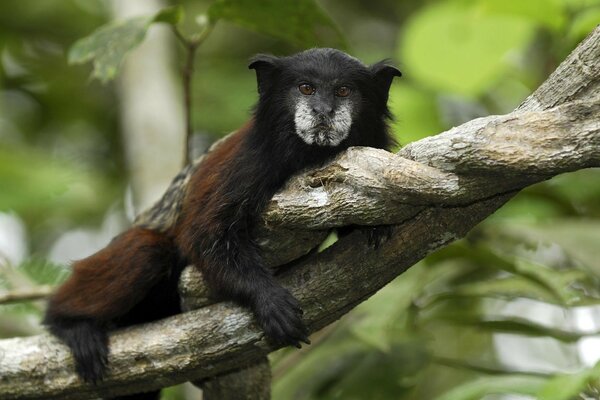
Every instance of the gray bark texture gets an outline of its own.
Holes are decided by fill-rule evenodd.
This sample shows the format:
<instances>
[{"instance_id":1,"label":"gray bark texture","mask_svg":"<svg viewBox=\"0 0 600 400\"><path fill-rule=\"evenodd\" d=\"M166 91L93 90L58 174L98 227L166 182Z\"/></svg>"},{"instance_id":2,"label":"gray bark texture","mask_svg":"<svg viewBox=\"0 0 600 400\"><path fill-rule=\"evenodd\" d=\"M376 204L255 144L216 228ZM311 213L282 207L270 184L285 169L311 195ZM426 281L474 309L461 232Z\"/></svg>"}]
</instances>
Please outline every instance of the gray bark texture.
<instances>
[{"instance_id":1,"label":"gray bark texture","mask_svg":"<svg viewBox=\"0 0 600 400\"><path fill-rule=\"evenodd\" d=\"M265 357L257 363L247 366L243 366L237 370L213 377L207 379L197 384L202 387L203 395L203 400L270 400L271 371L268 359Z\"/></svg>"},{"instance_id":2,"label":"gray bark texture","mask_svg":"<svg viewBox=\"0 0 600 400\"><path fill-rule=\"evenodd\" d=\"M522 188L561 173L600 165L600 27L597 27L573 52L535 93L511 114L477 119L443 133L408 145L397 154L366 148L352 148L323 168L306 172L292 179L274 198L264 216L264 225L256 233L265 255L274 268L287 264L278 270L278 278L299 300L305 311L305 321L313 332L336 320L428 254L459 238L500 207ZM186 381L209 382L217 377L214 393L218 393L221 377L234 376L239 369L259 362L274 349L267 341L248 311L230 303L211 304L201 277L193 268L187 268L181 281L181 292L190 311L152 324L128 328L111 335L110 372L105 381L96 387L85 384L74 374L73 361L66 347L48 334L0 341L0 399L85 399L154 389ZM139 217L136 223L164 230L176 216L188 176L202 159L179 175L160 202ZM394 224L392 237L376 250L370 248L364 235L357 230L320 253L310 250L320 243L329 228L348 224L367 225Z\"/></svg>"}]
</instances>

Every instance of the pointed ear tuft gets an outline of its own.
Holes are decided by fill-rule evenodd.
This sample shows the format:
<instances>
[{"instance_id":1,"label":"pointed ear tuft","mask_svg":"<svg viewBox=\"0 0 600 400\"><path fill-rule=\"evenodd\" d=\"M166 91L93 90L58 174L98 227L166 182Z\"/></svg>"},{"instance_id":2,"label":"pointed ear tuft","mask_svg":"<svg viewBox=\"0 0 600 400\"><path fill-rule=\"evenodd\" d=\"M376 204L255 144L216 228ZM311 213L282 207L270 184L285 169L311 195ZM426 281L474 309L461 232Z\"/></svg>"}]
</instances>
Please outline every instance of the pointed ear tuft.
<instances>
[{"instance_id":1,"label":"pointed ear tuft","mask_svg":"<svg viewBox=\"0 0 600 400\"><path fill-rule=\"evenodd\" d=\"M392 82L394 77L401 77L402 73L395 67L389 64L389 60L383 60L371 66L370 69L378 86L385 94L387 101L387 96Z\"/></svg>"},{"instance_id":2,"label":"pointed ear tuft","mask_svg":"<svg viewBox=\"0 0 600 400\"><path fill-rule=\"evenodd\" d=\"M251 58L249 63L248 68L258 70L263 68L267 68L274 67L277 57L271 55L263 54L257 54Z\"/></svg>"},{"instance_id":3,"label":"pointed ear tuft","mask_svg":"<svg viewBox=\"0 0 600 400\"><path fill-rule=\"evenodd\" d=\"M263 54L259 54L251 58L248 68L256 71L258 90L260 95L264 94L267 90L274 77L274 74L278 68L278 58L274 56L270 55Z\"/></svg>"}]
</instances>

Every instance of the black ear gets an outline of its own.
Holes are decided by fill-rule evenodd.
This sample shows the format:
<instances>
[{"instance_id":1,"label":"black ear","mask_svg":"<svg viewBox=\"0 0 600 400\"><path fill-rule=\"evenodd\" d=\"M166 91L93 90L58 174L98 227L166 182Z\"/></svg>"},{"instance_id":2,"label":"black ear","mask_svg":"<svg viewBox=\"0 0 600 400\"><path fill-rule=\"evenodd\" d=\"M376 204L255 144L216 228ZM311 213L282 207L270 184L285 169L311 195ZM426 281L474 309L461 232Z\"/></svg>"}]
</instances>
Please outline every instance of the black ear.
<instances>
[{"instance_id":1,"label":"black ear","mask_svg":"<svg viewBox=\"0 0 600 400\"><path fill-rule=\"evenodd\" d=\"M258 54L251 59L248 68L256 71L258 90L259 94L264 94L267 90L269 86L273 81L274 75L278 69L278 58L272 55Z\"/></svg>"},{"instance_id":2,"label":"black ear","mask_svg":"<svg viewBox=\"0 0 600 400\"><path fill-rule=\"evenodd\" d=\"M370 69L379 88L385 95L387 101L387 96L392 82L394 77L398 77L402 76L401 72L397 68L393 66L388 64L389 60L383 60L371 66Z\"/></svg>"}]
</instances>

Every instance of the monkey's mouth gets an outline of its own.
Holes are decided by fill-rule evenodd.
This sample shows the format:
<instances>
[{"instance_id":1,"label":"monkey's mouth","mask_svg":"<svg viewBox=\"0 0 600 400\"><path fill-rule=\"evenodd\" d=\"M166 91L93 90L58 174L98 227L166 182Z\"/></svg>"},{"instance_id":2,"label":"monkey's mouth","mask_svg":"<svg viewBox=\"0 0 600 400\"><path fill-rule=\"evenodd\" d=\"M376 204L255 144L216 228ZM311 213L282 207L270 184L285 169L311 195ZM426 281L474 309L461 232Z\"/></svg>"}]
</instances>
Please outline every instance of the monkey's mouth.
<instances>
[{"instance_id":1,"label":"monkey's mouth","mask_svg":"<svg viewBox=\"0 0 600 400\"><path fill-rule=\"evenodd\" d=\"M326 146L330 145L332 141L332 137L335 131L333 126L329 124L325 123L320 123L314 127L312 134L314 143L321 146Z\"/></svg>"},{"instance_id":2,"label":"monkey's mouth","mask_svg":"<svg viewBox=\"0 0 600 400\"><path fill-rule=\"evenodd\" d=\"M315 130L317 133L326 132L333 130L334 127L329 123L325 122L320 122L315 126Z\"/></svg>"}]
</instances>

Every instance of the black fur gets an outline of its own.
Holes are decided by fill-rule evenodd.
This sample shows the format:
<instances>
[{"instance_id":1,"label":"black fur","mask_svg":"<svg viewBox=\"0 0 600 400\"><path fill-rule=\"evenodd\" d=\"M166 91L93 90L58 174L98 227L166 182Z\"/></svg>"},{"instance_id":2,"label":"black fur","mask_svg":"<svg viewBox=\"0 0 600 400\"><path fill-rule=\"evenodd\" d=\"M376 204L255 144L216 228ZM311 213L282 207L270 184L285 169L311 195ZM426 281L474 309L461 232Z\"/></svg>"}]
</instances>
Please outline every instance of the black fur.
<instances>
[{"instance_id":1,"label":"black fur","mask_svg":"<svg viewBox=\"0 0 600 400\"><path fill-rule=\"evenodd\" d=\"M322 164L349 146L365 146L388 148L393 142L387 131L387 121L390 116L386 105L389 87L393 77L399 74L396 69L381 63L369 68L358 61L339 51L331 49L314 49L289 57L257 56L248 67L256 69L260 98L255 111L254 124L246 136L241 150L224 175L218 196L222 201L217 218L227 227L224 232L220 230L213 236L200 226L192 226L198 245L193 248L191 262L207 264L203 271L214 292L250 307L267 336L276 344L300 346L300 342L308 343L307 329L302 321L302 311L296 299L276 282L264 264L258 248L251 236L252 220L261 214L268 201L290 176L303 169ZM297 89L301 82L334 82L354 87L360 103L355 107L358 111L353 121L349 136L339 145L334 147L307 144L297 135L294 120L294 98L301 95Z\"/></svg>"},{"instance_id":2,"label":"black fur","mask_svg":"<svg viewBox=\"0 0 600 400\"><path fill-rule=\"evenodd\" d=\"M69 319L47 318L45 322L48 324L50 332L61 339L72 351L76 364L76 371L85 381L89 382L96 383L102 380L108 363L108 338L106 327L96 321L88 319Z\"/></svg>"},{"instance_id":3,"label":"black fur","mask_svg":"<svg viewBox=\"0 0 600 400\"><path fill-rule=\"evenodd\" d=\"M252 228L272 196L290 176L304 169L320 165L350 146L368 146L387 149L394 143L386 128L390 115L387 106L388 91L394 76L400 76L399 71L383 62L369 67L342 52L332 49L313 49L288 57L256 56L248 67L256 70L259 96L252 123L238 133L239 144L232 141L221 146L240 146L219 164L214 159L201 165L191 178L178 221L164 234L169 240L162 241L158 232L145 232L147 238L162 243L173 241L178 258L173 260L173 269L150 289L140 288L144 298L131 307L103 319L91 314L76 318L65 317L71 310L57 301L45 320L51 331L65 342L72 350L77 363L77 371L86 381L95 383L103 378L107 363L108 347L107 330L162 318L180 312L176 286L181 268L187 262L198 265L215 295L250 307L268 338L276 344L300 346L300 342L308 343L308 331L302 320L302 311L296 299L276 281L265 265L257 245L252 236ZM325 92L335 85L346 85L352 87L352 94L344 99L327 92L318 99L320 109L333 108L347 101L353 102L352 123L347 137L336 146L308 144L297 134L294 117L294 107L299 96L298 87L303 82L310 82ZM136 258L142 258L148 251L138 245ZM118 262L118 268L135 270L130 264ZM156 398L156 393L152 392L137 398ZM380 244L377 237L371 245ZM86 263L93 266L91 257ZM132 293L130 299L141 293Z\"/></svg>"}]
</instances>

